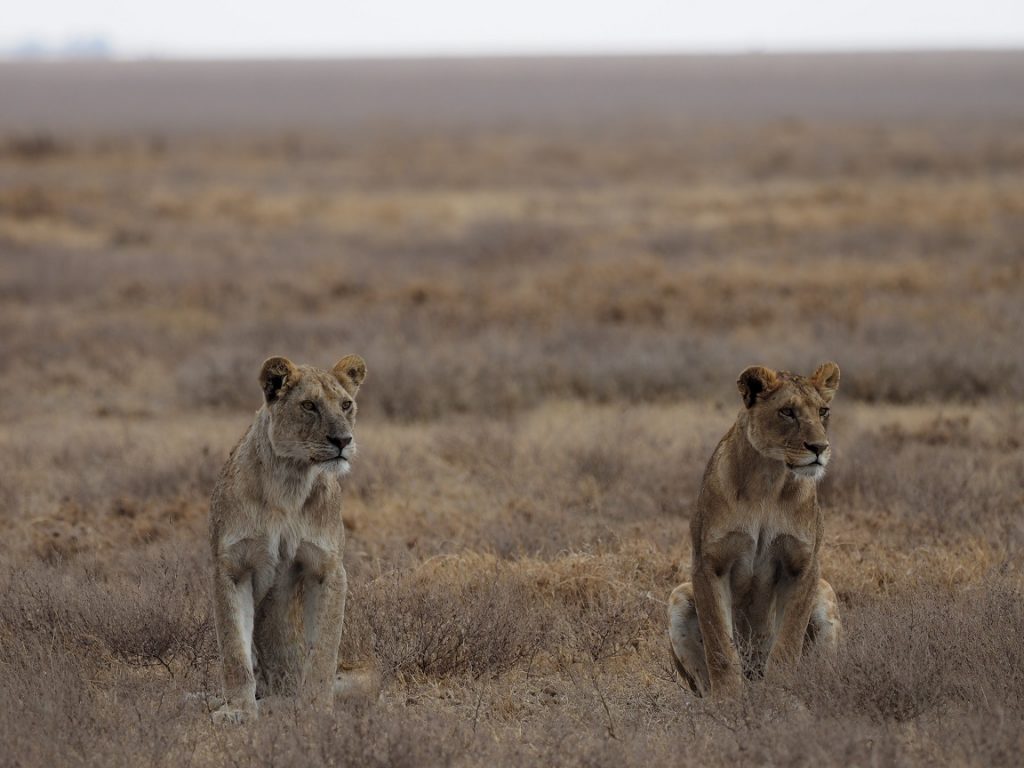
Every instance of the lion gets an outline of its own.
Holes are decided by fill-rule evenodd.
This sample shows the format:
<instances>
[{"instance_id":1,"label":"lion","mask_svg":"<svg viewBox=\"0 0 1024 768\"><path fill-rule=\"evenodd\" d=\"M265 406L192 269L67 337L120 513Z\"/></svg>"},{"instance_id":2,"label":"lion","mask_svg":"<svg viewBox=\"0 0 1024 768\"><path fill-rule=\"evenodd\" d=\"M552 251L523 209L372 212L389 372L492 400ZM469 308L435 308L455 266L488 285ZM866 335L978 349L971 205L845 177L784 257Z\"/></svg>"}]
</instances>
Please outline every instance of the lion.
<instances>
[{"instance_id":1,"label":"lion","mask_svg":"<svg viewBox=\"0 0 1024 768\"><path fill-rule=\"evenodd\" d=\"M696 695L729 695L738 692L744 677L755 678L792 664L799 656L806 638L834 650L842 632L832 585L820 577L819 552L823 535L823 519L817 499L816 484L824 475L832 454L827 434L831 402L839 386L840 370L834 362L825 362L809 378L756 365L743 370L737 382L744 404L733 426L719 442L707 466L690 528L693 551L691 581L677 586L668 600L669 636L674 666Z\"/></svg>"},{"instance_id":2,"label":"lion","mask_svg":"<svg viewBox=\"0 0 1024 768\"><path fill-rule=\"evenodd\" d=\"M347 355L330 372L275 356L265 361L258 378L265 399L248 431L230 454L211 497L210 534L214 566L214 600L218 646L222 662L223 703L213 714L216 721L243 722L257 717L257 699L272 694L299 694L303 703L322 709L332 708L347 589L347 576L342 560L345 538L341 514L341 489L357 450L353 432L357 410L355 398L366 376L366 363L358 355Z\"/></svg>"}]
</instances>

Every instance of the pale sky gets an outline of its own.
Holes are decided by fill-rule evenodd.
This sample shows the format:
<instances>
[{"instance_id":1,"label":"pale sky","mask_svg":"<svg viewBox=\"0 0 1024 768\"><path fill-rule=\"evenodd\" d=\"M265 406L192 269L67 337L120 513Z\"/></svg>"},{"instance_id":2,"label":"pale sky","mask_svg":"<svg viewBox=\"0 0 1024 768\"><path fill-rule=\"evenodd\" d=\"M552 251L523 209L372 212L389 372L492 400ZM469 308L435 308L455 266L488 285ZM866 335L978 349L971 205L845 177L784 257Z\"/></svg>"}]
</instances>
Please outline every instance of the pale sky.
<instances>
[{"instance_id":1,"label":"pale sky","mask_svg":"<svg viewBox=\"0 0 1024 768\"><path fill-rule=\"evenodd\" d=\"M30 40L57 48L77 38L102 37L122 56L264 57L667 52L826 50L917 48L987 48L1024 46L1024 0L699 0L630 0L621 3L598 0L509 0L489 3L479 0L275 0L177 0L168 3L149 0L9 0L0 16L0 49L9 49Z\"/></svg>"}]
</instances>

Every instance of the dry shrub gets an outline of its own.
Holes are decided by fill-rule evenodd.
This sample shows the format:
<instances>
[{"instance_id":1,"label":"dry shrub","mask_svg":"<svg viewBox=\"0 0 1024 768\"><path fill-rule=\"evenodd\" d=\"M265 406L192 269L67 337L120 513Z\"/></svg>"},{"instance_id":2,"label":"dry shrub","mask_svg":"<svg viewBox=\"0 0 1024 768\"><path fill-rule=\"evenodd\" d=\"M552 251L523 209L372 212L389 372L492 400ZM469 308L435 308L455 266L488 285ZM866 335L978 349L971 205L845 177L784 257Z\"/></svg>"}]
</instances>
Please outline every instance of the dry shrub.
<instances>
[{"instance_id":1,"label":"dry shrub","mask_svg":"<svg viewBox=\"0 0 1024 768\"><path fill-rule=\"evenodd\" d=\"M374 654L386 675L423 675L440 678L459 675L499 677L510 669L530 660L543 647L548 629L548 619L533 601L528 581L506 565L495 562L493 569L470 576L446 574L443 564L407 574L391 574L377 579L356 594L369 607L363 618L372 634Z\"/></svg>"},{"instance_id":2,"label":"dry shrub","mask_svg":"<svg viewBox=\"0 0 1024 768\"><path fill-rule=\"evenodd\" d=\"M995 577L955 595L936 585L923 584L844 612L846 640L839 656L816 655L797 673L795 689L817 713L837 717L861 715L880 721L904 721L938 713L969 711L982 703L995 703L1019 713L1024 705L1024 593L1011 582Z\"/></svg>"},{"instance_id":3,"label":"dry shrub","mask_svg":"<svg viewBox=\"0 0 1024 768\"><path fill-rule=\"evenodd\" d=\"M966 534L1002 545L1011 551L1021 544L1020 529L1013 511L1024 489L1024 465L1019 451L1014 448L1015 421L1011 418L1003 427L995 443L989 446L979 445L963 435L948 432L949 426L938 423L911 438L897 426L880 432L859 432L838 444L834 466L823 488L823 495L831 505L868 509L893 517L905 531L947 539Z\"/></svg>"},{"instance_id":4,"label":"dry shrub","mask_svg":"<svg viewBox=\"0 0 1024 768\"><path fill-rule=\"evenodd\" d=\"M68 144L46 133L26 133L8 137L5 142L4 153L13 158L26 161L35 161L42 160L67 153L70 149Z\"/></svg>"},{"instance_id":5,"label":"dry shrub","mask_svg":"<svg viewBox=\"0 0 1024 768\"><path fill-rule=\"evenodd\" d=\"M605 662L625 654L635 654L647 636L660 622L662 607L631 584L621 580L619 570L629 555L607 558L568 555L556 561L502 561L493 557L441 556L410 571L388 573L353 589L351 610L346 627L348 654L358 656L366 651L368 636L373 653L386 675L423 676L437 679L460 676L498 678L513 669L529 669L541 655L566 662Z\"/></svg>"},{"instance_id":6,"label":"dry shrub","mask_svg":"<svg viewBox=\"0 0 1024 768\"><path fill-rule=\"evenodd\" d=\"M57 211L57 206L53 198L38 187L30 186L5 190L0 195L0 215L9 215L16 219L30 219L41 218L54 215Z\"/></svg>"},{"instance_id":7,"label":"dry shrub","mask_svg":"<svg viewBox=\"0 0 1024 768\"><path fill-rule=\"evenodd\" d=\"M353 590L346 633L366 633L387 679L384 698L376 704L349 703L329 717L310 717L285 700L266 713L256 730L213 728L201 708L184 703L183 692L216 686L210 627L189 610L206 602L191 590L198 564L188 559L140 568L135 585L81 569L73 580L43 565L5 574L1 615L0 736L19 761L113 765L300 764L315 765L515 765L538 760L569 765L715 765L742 762L805 765L925 761L951 755L971 764L1013 765L1021 753L1020 721L1024 705L1024 602L1015 581L997 575L964 592L950 592L925 582L844 607L847 639L838 658L812 652L788 679L748 685L740 697L730 703L696 699L670 678L661 608L637 590L665 578L655 569L628 565L637 554L601 558L572 556L556 561L505 562L472 556L432 561L410 571L391 572ZM126 599L110 593L116 584Z\"/></svg>"},{"instance_id":8,"label":"dry shrub","mask_svg":"<svg viewBox=\"0 0 1024 768\"><path fill-rule=\"evenodd\" d=\"M207 585L198 562L162 559L140 565L135 573L103 576L98 568L81 565L71 569L34 565L8 571L4 576L3 597L0 601L0 624L22 643L58 642L63 652L80 654L100 669L115 663L133 668L159 665L173 675L172 664L194 665L208 663L215 653Z\"/></svg>"},{"instance_id":9,"label":"dry shrub","mask_svg":"<svg viewBox=\"0 0 1024 768\"><path fill-rule=\"evenodd\" d=\"M641 644L660 623L662 608L658 602L649 600L636 586L619 580L614 570L601 567L588 558L578 561L571 557L552 570L555 580L550 585L554 606L554 614L559 617L560 642L553 651L565 650L571 660L585 659L594 662L603 662L639 650Z\"/></svg>"},{"instance_id":10,"label":"dry shrub","mask_svg":"<svg viewBox=\"0 0 1024 768\"><path fill-rule=\"evenodd\" d=\"M240 755L231 761L237 765L293 765L342 766L356 768L418 768L422 766L444 766L467 765L466 753L473 736L465 722L444 713L408 709L392 712L371 709L340 713L335 717L295 718L269 722L250 742L241 744Z\"/></svg>"}]
</instances>

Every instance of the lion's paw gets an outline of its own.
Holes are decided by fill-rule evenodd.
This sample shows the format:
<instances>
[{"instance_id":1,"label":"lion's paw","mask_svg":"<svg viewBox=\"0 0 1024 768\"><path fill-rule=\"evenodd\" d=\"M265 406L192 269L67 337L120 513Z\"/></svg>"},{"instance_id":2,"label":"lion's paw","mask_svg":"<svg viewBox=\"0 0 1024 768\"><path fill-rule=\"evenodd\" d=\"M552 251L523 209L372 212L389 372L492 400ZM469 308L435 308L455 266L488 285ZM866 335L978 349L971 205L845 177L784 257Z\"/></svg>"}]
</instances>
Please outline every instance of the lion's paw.
<instances>
[{"instance_id":1,"label":"lion's paw","mask_svg":"<svg viewBox=\"0 0 1024 768\"><path fill-rule=\"evenodd\" d=\"M241 708L235 707L229 704L225 704L211 713L212 721L217 724L221 724L240 725L257 720L257 711L255 707L249 708Z\"/></svg>"}]
</instances>

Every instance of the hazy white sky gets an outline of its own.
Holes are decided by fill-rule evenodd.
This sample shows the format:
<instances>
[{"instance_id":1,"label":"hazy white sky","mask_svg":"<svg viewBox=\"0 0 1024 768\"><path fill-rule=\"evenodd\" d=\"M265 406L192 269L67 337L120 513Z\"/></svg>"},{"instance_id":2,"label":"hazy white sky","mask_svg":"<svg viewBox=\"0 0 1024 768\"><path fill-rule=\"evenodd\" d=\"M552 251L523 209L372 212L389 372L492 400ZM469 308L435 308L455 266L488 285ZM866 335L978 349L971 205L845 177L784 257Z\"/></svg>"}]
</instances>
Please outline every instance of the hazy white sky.
<instances>
[{"instance_id":1,"label":"hazy white sky","mask_svg":"<svg viewBox=\"0 0 1024 768\"><path fill-rule=\"evenodd\" d=\"M620 3L597 0L515 0L489 3L478 0L244 0L177 0L168 3L149 0L10 0L0 15L0 47L9 48L30 39L55 47L75 38L98 36L107 39L121 55L205 56L203 57L585 52L698 51L909 48L1014 47L1024 46L1024 0L629 0Z\"/></svg>"}]
</instances>

